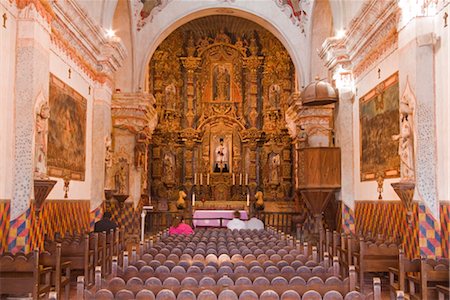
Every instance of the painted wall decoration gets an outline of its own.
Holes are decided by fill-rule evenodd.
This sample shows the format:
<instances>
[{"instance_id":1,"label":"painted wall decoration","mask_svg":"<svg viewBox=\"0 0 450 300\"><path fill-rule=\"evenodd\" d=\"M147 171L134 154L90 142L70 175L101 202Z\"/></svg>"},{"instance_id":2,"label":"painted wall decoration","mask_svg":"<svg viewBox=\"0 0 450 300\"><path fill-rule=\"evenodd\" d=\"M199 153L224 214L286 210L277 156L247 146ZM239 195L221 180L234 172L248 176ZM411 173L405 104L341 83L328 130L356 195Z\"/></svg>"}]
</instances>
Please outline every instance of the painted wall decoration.
<instances>
[{"instance_id":1,"label":"painted wall decoration","mask_svg":"<svg viewBox=\"0 0 450 300\"><path fill-rule=\"evenodd\" d=\"M398 152L398 142L393 140L392 136L398 134L399 130L399 93L398 74L396 73L375 87L360 99L360 141L361 181L374 180L380 175L385 178L400 177L400 158Z\"/></svg>"},{"instance_id":2,"label":"painted wall decoration","mask_svg":"<svg viewBox=\"0 0 450 300\"><path fill-rule=\"evenodd\" d=\"M63 178L69 175L71 180L79 180L84 181L85 175L86 147L86 120L87 104L86 99L53 75L50 76L50 92L49 103L52 113L49 122L48 151L48 175Z\"/></svg>"}]
</instances>

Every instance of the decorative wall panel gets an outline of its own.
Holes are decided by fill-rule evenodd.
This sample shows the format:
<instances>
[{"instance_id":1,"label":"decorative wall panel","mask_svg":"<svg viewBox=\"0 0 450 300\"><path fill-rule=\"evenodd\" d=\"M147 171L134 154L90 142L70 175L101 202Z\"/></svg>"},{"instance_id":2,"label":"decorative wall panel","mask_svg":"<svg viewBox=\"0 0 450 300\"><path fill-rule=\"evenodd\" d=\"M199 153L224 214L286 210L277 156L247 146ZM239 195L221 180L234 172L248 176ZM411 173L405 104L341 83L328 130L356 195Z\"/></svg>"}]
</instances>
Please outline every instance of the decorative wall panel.
<instances>
[{"instance_id":1,"label":"decorative wall panel","mask_svg":"<svg viewBox=\"0 0 450 300\"><path fill-rule=\"evenodd\" d=\"M52 238L57 231L63 236L67 233L71 234L74 232L82 233L90 231L90 202L81 200L70 201L68 200L49 200L44 203L44 207L40 210L39 219L36 219L33 203L31 206L31 213L30 217L32 226L31 227L30 241L31 249L38 247L39 249L43 249L43 245L45 234Z\"/></svg>"},{"instance_id":2,"label":"decorative wall panel","mask_svg":"<svg viewBox=\"0 0 450 300\"><path fill-rule=\"evenodd\" d=\"M50 83L50 96L49 98L50 112L48 136L48 175L63 178L68 176L73 180L84 180L85 175L86 153L86 117L87 106L86 99L70 87L51 74Z\"/></svg>"},{"instance_id":3,"label":"decorative wall panel","mask_svg":"<svg viewBox=\"0 0 450 300\"><path fill-rule=\"evenodd\" d=\"M442 243L441 241L442 249L442 256L448 258L449 258L450 236L450 203L441 203L440 207L441 235Z\"/></svg>"},{"instance_id":4,"label":"decorative wall panel","mask_svg":"<svg viewBox=\"0 0 450 300\"><path fill-rule=\"evenodd\" d=\"M441 241L440 222L434 218L429 209L423 204L419 204L418 224L419 226L419 237L420 255L423 256L433 258L442 256Z\"/></svg>"},{"instance_id":5,"label":"decorative wall panel","mask_svg":"<svg viewBox=\"0 0 450 300\"><path fill-rule=\"evenodd\" d=\"M8 201L0 201L0 254L6 252L8 249L8 236L10 225L10 202Z\"/></svg>"},{"instance_id":6,"label":"decorative wall panel","mask_svg":"<svg viewBox=\"0 0 450 300\"><path fill-rule=\"evenodd\" d=\"M15 219L10 221L10 228L8 236L8 251L12 253L23 252L28 253L30 249L29 244L30 220L30 209L27 209L25 212Z\"/></svg>"},{"instance_id":7,"label":"decorative wall panel","mask_svg":"<svg viewBox=\"0 0 450 300\"><path fill-rule=\"evenodd\" d=\"M356 232L365 235L370 233L374 235L379 234L402 242L406 255L411 258L419 256L419 240L418 209L417 205L413 205L412 225L408 225L406 221L406 211L402 203L398 201L381 201L377 202L373 201L357 201L355 208Z\"/></svg>"}]
</instances>

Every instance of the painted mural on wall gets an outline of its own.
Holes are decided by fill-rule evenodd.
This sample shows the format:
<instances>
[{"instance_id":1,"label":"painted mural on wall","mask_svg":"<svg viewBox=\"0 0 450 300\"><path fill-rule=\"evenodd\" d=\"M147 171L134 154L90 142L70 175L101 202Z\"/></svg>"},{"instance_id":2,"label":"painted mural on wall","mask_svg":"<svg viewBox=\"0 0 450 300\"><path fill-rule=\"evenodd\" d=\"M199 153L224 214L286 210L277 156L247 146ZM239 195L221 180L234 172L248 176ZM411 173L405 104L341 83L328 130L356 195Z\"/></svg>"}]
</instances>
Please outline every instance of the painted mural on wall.
<instances>
[{"instance_id":1,"label":"painted mural on wall","mask_svg":"<svg viewBox=\"0 0 450 300\"><path fill-rule=\"evenodd\" d=\"M50 92L49 103L52 114L49 120L48 153L48 175L63 178L67 176L72 180L84 180L85 176L86 146L86 114L87 108L86 99L53 75L51 75L50 82Z\"/></svg>"},{"instance_id":2,"label":"painted mural on wall","mask_svg":"<svg viewBox=\"0 0 450 300\"><path fill-rule=\"evenodd\" d=\"M361 181L374 180L380 175L386 178L399 177L400 173L400 158L398 154L398 142L393 141L392 136L399 132L399 93L398 74L396 73L378 85L364 96L360 98L360 142L361 154L360 158L361 166Z\"/></svg>"}]
</instances>

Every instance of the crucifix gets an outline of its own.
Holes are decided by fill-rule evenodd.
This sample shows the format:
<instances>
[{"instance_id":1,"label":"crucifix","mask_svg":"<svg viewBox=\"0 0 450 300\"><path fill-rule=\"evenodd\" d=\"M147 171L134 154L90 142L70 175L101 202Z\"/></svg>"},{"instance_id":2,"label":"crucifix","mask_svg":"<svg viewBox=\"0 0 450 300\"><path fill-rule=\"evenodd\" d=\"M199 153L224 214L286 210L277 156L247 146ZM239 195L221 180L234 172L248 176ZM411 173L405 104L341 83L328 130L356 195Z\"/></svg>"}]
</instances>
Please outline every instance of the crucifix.
<instances>
[{"instance_id":1,"label":"crucifix","mask_svg":"<svg viewBox=\"0 0 450 300\"><path fill-rule=\"evenodd\" d=\"M72 72L70 68L68 70L68 78L71 79L71 76Z\"/></svg>"},{"instance_id":2,"label":"crucifix","mask_svg":"<svg viewBox=\"0 0 450 300\"><path fill-rule=\"evenodd\" d=\"M378 71L378 79L382 78L381 77L381 70L379 67L377 73Z\"/></svg>"},{"instance_id":3,"label":"crucifix","mask_svg":"<svg viewBox=\"0 0 450 300\"><path fill-rule=\"evenodd\" d=\"M447 27L448 23L447 25L448 14L449 13L445 12L443 17L444 21L444 28Z\"/></svg>"},{"instance_id":4,"label":"crucifix","mask_svg":"<svg viewBox=\"0 0 450 300\"><path fill-rule=\"evenodd\" d=\"M3 27L6 28L6 22L8 18L6 13L5 12L2 16L3 20Z\"/></svg>"}]
</instances>

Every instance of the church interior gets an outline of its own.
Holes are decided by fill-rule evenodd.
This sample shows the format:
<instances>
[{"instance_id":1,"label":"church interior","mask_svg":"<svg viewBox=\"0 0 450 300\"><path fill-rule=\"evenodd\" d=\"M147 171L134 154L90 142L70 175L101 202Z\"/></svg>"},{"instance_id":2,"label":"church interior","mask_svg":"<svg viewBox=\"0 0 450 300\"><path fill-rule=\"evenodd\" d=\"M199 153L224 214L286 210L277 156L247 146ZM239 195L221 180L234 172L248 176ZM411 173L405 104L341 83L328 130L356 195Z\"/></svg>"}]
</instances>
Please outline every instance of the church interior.
<instances>
[{"instance_id":1,"label":"church interior","mask_svg":"<svg viewBox=\"0 0 450 300\"><path fill-rule=\"evenodd\" d=\"M450 299L449 281L450 199L450 51L449 0L0 0L0 299L135 299L180 300L409 299ZM265 229L226 229L233 218L245 221L255 217L263 222ZM180 222L194 230L192 234L172 234ZM98 223L109 217L117 227L98 230Z\"/></svg>"}]
</instances>

